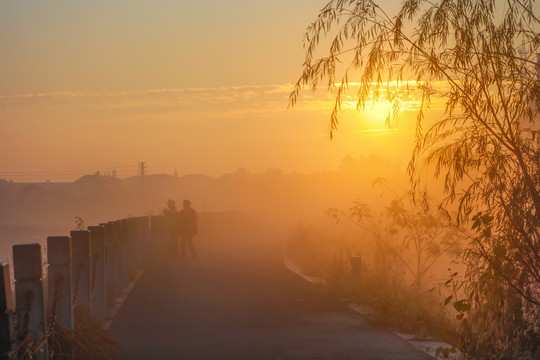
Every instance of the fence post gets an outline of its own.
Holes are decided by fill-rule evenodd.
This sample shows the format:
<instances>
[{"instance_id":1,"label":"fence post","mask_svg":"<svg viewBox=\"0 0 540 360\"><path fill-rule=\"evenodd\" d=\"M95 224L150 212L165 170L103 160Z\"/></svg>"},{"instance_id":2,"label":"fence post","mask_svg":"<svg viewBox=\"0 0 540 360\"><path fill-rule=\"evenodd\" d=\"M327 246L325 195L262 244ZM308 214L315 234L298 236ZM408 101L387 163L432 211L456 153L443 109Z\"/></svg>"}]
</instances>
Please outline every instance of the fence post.
<instances>
[{"instance_id":1,"label":"fence post","mask_svg":"<svg viewBox=\"0 0 540 360\"><path fill-rule=\"evenodd\" d=\"M136 217L134 221L135 233L136 246L135 251L135 259L136 271L140 270L143 266L142 265L142 247L143 243L142 238L142 222L141 217Z\"/></svg>"},{"instance_id":2,"label":"fence post","mask_svg":"<svg viewBox=\"0 0 540 360\"><path fill-rule=\"evenodd\" d=\"M126 220L126 244L128 251L127 251L129 255L128 259L127 270L128 268L129 279L133 279L135 277L137 270L136 253L137 247L136 232L136 219L132 217L127 219Z\"/></svg>"},{"instance_id":3,"label":"fence post","mask_svg":"<svg viewBox=\"0 0 540 360\"><path fill-rule=\"evenodd\" d=\"M106 303L107 307L114 307L115 294L114 283L115 285L114 276L114 240L113 236L114 226L112 223L103 223L99 225L102 226L104 230L105 259L105 267L106 285L105 289L106 299Z\"/></svg>"},{"instance_id":4,"label":"fence post","mask_svg":"<svg viewBox=\"0 0 540 360\"><path fill-rule=\"evenodd\" d=\"M16 306L17 322L17 341L19 344L29 336L33 339L28 343L34 350L33 358L39 360L44 360L48 359L47 339L47 326L43 290L43 284L42 253L40 244L23 244L13 246L13 260L15 283Z\"/></svg>"},{"instance_id":5,"label":"fence post","mask_svg":"<svg viewBox=\"0 0 540 360\"><path fill-rule=\"evenodd\" d=\"M91 226L87 228L90 232L91 241L92 261L93 267L91 280L92 302L92 312L105 318L107 314L106 297L106 286L105 263L105 259L106 255L105 251L104 234L104 228L100 226Z\"/></svg>"},{"instance_id":6,"label":"fence post","mask_svg":"<svg viewBox=\"0 0 540 360\"><path fill-rule=\"evenodd\" d=\"M141 254L141 267L146 267L149 261L151 248L150 247L150 225L149 220L151 219L147 216L143 216L139 218L140 220L140 230L141 246L140 250Z\"/></svg>"},{"instance_id":7,"label":"fence post","mask_svg":"<svg viewBox=\"0 0 540 360\"><path fill-rule=\"evenodd\" d=\"M91 306L90 279L91 270L90 261L90 253L91 249L90 232L85 230L75 230L70 232L72 240L73 259L72 266L74 290L74 299L73 303L74 307L80 305L86 305Z\"/></svg>"},{"instance_id":8,"label":"fence post","mask_svg":"<svg viewBox=\"0 0 540 360\"><path fill-rule=\"evenodd\" d=\"M0 262L0 360L7 360L8 358L7 354L12 350L13 340L13 323L11 317L12 311L14 310L13 297L11 286L11 280L9 268L9 264L5 262Z\"/></svg>"},{"instance_id":9,"label":"fence post","mask_svg":"<svg viewBox=\"0 0 540 360\"><path fill-rule=\"evenodd\" d=\"M119 240L121 251L120 274L120 278L121 282L122 290L128 286L130 281L129 276L129 269L130 257L128 243L128 232L127 234L128 226L128 219L123 219L118 221L120 231L119 232Z\"/></svg>"},{"instance_id":10,"label":"fence post","mask_svg":"<svg viewBox=\"0 0 540 360\"><path fill-rule=\"evenodd\" d=\"M132 258L131 265L131 270L135 276L142 267L141 260L142 253L141 249L142 247L141 226L141 222L140 217L134 217L129 219L130 233L130 245L132 250L131 253Z\"/></svg>"},{"instance_id":11,"label":"fence post","mask_svg":"<svg viewBox=\"0 0 540 360\"><path fill-rule=\"evenodd\" d=\"M113 228L114 259L113 263L114 267L114 272L113 276L114 282L115 296L120 296L122 293L122 259L123 257L121 244L120 239L120 234L121 230L120 221L116 221L110 222Z\"/></svg>"},{"instance_id":12,"label":"fence post","mask_svg":"<svg viewBox=\"0 0 540 360\"><path fill-rule=\"evenodd\" d=\"M73 305L72 264L72 253L71 238L68 236L51 236L47 238L48 279L48 306L52 321L56 322L59 318L69 329L74 330Z\"/></svg>"}]
</instances>

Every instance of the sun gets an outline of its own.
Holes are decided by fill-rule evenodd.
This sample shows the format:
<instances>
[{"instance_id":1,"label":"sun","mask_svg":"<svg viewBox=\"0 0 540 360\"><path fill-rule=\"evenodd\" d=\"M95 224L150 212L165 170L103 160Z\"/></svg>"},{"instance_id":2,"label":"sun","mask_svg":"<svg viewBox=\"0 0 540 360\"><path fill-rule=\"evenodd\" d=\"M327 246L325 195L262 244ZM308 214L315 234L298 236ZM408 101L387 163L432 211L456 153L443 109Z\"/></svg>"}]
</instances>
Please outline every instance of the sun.
<instances>
[{"instance_id":1,"label":"sun","mask_svg":"<svg viewBox=\"0 0 540 360\"><path fill-rule=\"evenodd\" d=\"M369 127L383 128L387 126L387 121L388 117L392 118L393 109L393 105L390 101L386 100L377 100L379 101L366 102L364 110L359 110L362 117L366 120L368 124L373 125Z\"/></svg>"}]
</instances>

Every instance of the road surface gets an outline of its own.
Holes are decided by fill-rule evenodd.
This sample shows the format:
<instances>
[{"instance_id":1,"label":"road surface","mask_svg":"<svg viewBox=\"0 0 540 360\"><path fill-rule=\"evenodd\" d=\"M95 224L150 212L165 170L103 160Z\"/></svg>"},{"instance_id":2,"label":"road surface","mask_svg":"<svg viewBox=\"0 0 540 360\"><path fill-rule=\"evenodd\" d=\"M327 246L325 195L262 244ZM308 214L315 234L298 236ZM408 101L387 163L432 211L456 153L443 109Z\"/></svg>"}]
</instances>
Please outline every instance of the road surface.
<instances>
[{"instance_id":1,"label":"road surface","mask_svg":"<svg viewBox=\"0 0 540 360\"><path fill-rule=\"evenodd\" d=\"M365 318L349 309L345 304L328 296L320 289L286 269L281 258L280 242L250 234L239 235L232 231L214 236L202 236L195 241L199 249L197 260L181 261L178 257L166 256L151 264L143 274L117 313L111 328L119 342L117 359L287 359L434 359L392 333L375 327Z\"/></svg>"}]
</instances>

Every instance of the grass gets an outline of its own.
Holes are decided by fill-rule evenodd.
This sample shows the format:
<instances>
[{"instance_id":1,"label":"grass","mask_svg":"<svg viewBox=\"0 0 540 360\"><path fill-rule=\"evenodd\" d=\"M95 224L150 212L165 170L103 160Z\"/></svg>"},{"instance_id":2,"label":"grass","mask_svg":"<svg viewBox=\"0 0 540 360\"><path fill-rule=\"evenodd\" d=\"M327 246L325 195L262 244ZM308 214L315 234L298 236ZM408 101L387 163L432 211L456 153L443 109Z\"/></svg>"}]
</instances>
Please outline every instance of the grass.
<instances>
[{"instance_id":1,"label":"grass","mask_svg":"<svg viewBox=\"0 0 540 360\"><path fill-rule=\"evenodd\" d=\"M117 343L109 330L105 328L104 322L101 318L91 314L88 307L82 306L77 306L74 310L74 321L75 325L73 331L66 327L64 323L60 321L56 321L53 327L49 332L46 342L43 335L41 338L30 332L20 341L16 349L8 354L8 359L27 360L35 359L35 354L48 343L49 359L58 360L114 360L115 356L115 347Z\"/></svg>"},{"instance_id":2,"label":"grass","mask_svg":"<svg viewBox=\"0 0 540 360\"><path fill-rule=\"evenodd\" d=\"M54 330L49 338L49 346L50 358L57 360L77 359L82 360L114 360L115 348L116 342L109 330L105 328L103 320L96 316L92 315L87 307L77 306L74 310L74 320L75 326L73 332L62 323L55 324Z\"/></svg>"},{"instance_id":3,"label":"grass","mask_svg":"<svg viewBox=\"0 0 540 360\"><path fill-rule=\"evenodd\" d=\"M452 314L448 313L443 304L444 299L435 288L427 290L413 286L404 277L404 272L399 263L387 258L368 256L368 247L363 247L362 265L355 276L351 276L351 257L354 247L350 241L332 239L331 233L326 233L322 230L311 227L298 226L286 245L286 255L311 274L325 278L325 290L335 297L367 306L373 310L372 320L380 325L396 331L414 334L417 339L434 339L456 344L458 339L458 328Z\"/></svg>"}]
</instances>

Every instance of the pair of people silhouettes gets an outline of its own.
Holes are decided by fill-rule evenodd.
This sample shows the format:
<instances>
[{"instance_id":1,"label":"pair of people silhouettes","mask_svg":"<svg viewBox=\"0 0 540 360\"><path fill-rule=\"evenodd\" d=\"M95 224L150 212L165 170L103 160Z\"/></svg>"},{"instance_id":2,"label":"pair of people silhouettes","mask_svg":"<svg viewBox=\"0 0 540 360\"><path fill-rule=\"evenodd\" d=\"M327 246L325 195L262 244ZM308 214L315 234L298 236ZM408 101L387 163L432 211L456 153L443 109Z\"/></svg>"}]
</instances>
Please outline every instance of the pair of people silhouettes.
<instances>
[{"instance_id":1,"label":"pair of people silhouettes","mask_svg":"<svg viewBox=\"0 0 540 360\"><path fill-rule=\"evenodd\" d=\"M191 207L191 203L188 199L183 201L183 210L178 211L174 200L170 199L167 203L167 207L163 211L164 215L166 216L169 228L169 249L173 255L178 255L179 251L178 246L178 239L180 239L180 257L185 260L188 250L191 254L192 258L196 258L196 252L193 243L193 238L197 233L197 212Z\"/></svg>"}]
</instances>

